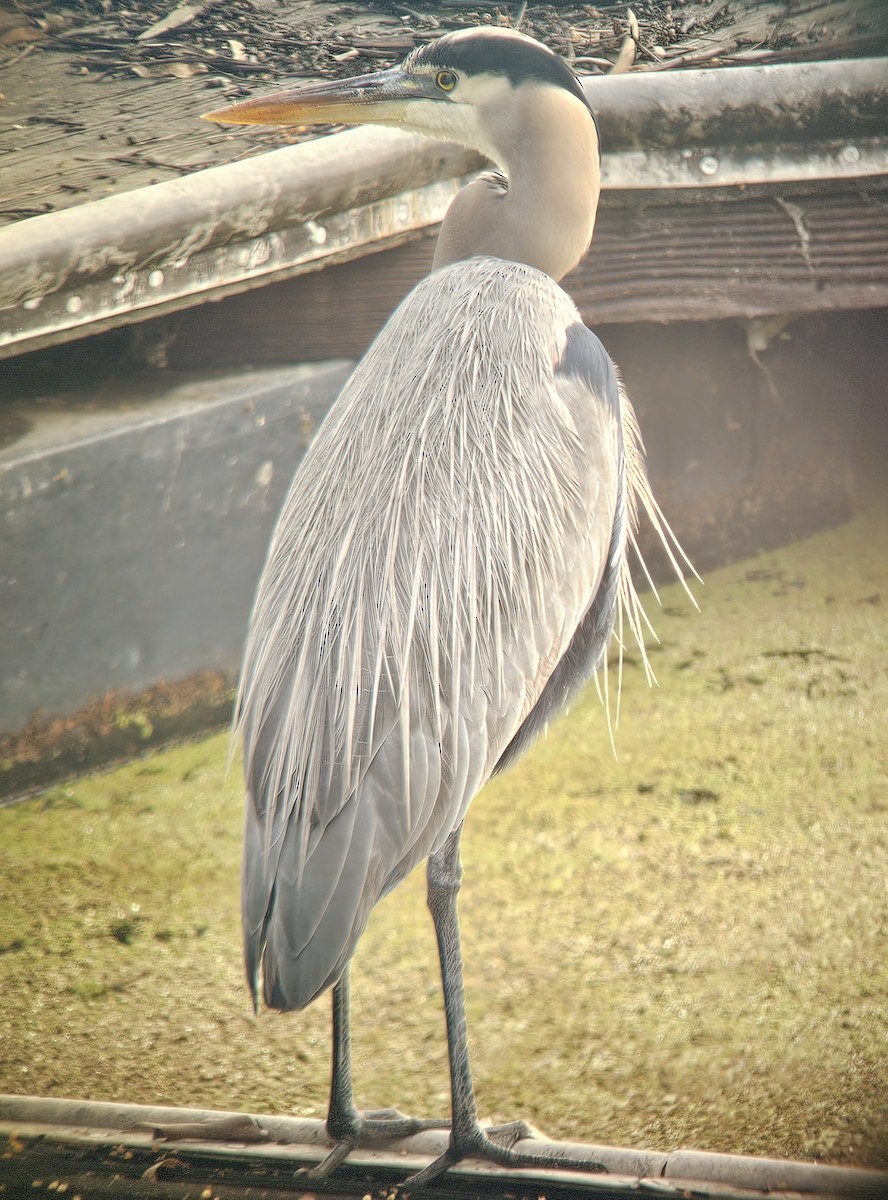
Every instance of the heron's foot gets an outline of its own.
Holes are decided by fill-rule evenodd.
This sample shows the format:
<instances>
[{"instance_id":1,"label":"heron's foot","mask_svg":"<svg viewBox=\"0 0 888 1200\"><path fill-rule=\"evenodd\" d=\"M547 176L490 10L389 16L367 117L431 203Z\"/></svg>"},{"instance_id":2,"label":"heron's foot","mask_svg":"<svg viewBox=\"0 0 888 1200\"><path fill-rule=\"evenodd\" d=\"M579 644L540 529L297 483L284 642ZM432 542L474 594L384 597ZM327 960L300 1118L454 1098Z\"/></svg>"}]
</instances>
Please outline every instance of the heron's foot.
<instances>
[{"instance_id":1,"label":"heron's foot","mask_svg":"<svg viewBox=\"0 0 888 1200\"><path fill-rule=\"evenodd\" d=\"M479 1159L505 1167L518 1169L527 1168L562 1169L590 1173L606 1173L607 1167L595 1160L568 1160L550 1153L535 1153L531 1151L515 1150L514 1146L520 1141L539 1138L539 1133L524 1121L516 1121L505 1125L483 1129L477 1125L461 1130L453 1129L449 1149L427 1167L405 1180L399 1187L408 1192L415 1192L435 1181L450 1168L465 1158Z\"/></svg>"},{"instance_id":2,"label":"heron's foot","mask_svg":"<svg viewBox=\"0 0 888 1200\"><path fill-rule=\"evenodd\" d=\"M450 1129L450 1121L442 1118L418 1118L407 1116L394 1108L351 1113L344 1117L328 1123L328 1130L335 1144L329 1154L317 1166L298 1170L295 1177L303 1181L315 1181L325 1179L341 1164L356 1147L373 1145L407 1137L425 1130Z\"/></svg>"}]
</instances>

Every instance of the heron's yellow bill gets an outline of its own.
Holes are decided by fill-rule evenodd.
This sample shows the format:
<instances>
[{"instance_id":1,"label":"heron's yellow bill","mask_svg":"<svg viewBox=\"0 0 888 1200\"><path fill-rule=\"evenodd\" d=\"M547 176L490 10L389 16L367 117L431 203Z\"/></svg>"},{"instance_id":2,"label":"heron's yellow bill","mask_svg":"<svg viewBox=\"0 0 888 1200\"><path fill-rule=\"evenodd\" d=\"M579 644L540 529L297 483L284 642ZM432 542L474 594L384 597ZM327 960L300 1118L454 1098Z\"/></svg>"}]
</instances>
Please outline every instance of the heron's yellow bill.
<instances>
[{"instance_id":1,"label":"heron's yellow bill","mask_svg":"<svg viewBox=\"0 0 888 1200\"><path fill-rule=\"evenodd\" d=\"M273 124L279 125L403 123L405 107L409 101L426 97L424 81L406 73L399 66L384 71L348 79L301 85L264 96L250 99L203 115L203 119L227 124L248 125Z\"/></svg>"}]
</instances>

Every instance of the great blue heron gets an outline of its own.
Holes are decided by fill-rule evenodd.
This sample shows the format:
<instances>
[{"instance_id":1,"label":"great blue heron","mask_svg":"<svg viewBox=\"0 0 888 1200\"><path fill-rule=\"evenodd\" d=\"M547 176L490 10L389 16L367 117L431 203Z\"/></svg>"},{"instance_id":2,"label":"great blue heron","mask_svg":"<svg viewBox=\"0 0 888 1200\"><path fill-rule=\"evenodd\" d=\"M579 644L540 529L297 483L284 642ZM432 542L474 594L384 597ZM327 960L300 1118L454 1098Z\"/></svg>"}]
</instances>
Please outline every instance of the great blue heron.
<instances>
[{"instance_id":1,"label":"great blue heron","mask_svg":"<svg viewBox=\"0 0 888 1200\"><path fill-rule=\"evenodd\" d=\"M662 528L647 484L634 417L610 358L557 282L583 258L590 244L600 191L597 126L578 80L562 59L529 37L499 29L475 29L446 35L410 54L401 66L342 82L300 86L207 115L234 124L387 123L477 148L504 169L465 186L449 208L438 238L433 271L404 300L363 358L324 421L297 472L270 547L253 612L237 705L248 789L243 890L246 969L254 997L277 1009L300 1009L333 985L333 1064L328 1129L335 1148L315 1173L327 1174L361 1139L409 1133L428 1124L393 1113L360 1114L353 1100L349 1060L348 965L374 904L428 857L428 900L439 943L450 1063L452 1103L450 1149L411 1181L416 1188L468 1154L504 1164L554 1164L553 1160L512 1149L526 1128L519 1122L490 1134L479 1126L468 1057L456 899L460 880L459 841L468 805L487 779L515 759L592 675L602 659L620 608L638 633L639 612L625 554L639 499Z\"/></svg>"}]
</instances>

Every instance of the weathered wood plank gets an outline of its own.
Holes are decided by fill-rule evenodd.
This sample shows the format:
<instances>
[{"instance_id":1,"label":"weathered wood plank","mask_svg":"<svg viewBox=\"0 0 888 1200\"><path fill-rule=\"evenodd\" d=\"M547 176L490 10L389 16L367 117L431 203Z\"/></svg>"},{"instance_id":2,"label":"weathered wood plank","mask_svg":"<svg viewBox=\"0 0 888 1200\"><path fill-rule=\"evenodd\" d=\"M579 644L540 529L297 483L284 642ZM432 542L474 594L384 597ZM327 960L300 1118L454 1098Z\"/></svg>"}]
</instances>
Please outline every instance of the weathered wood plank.
<instances>
[{"instance_id":1,"label":"weathered wood plank","mask_svg":"<svg viewBox=\"0 0 888 1200\"><path fill-rule=\"evenodd\" d=\"M0 233L0 354L6 356L289 278L411 237L443 218L459 176L482 165L476 155L389 130L364 129L239 163L25 222ZM810 185L851 187L888 176L888 142L881 135L888 77L883 59L856 62L696 72L666 76L603 77L586 84L606 142L601 174L606 193L625 192L611 202L631 213L666 202L687 206L698 189L731 200L733 187L750 200L754 188L778 202ZM782 215L795 227L806 268L820 286L810 264L810 239L795 209L783 205Z\"/></svg>"},{"instance_id":2,"label":"weathered wood plank","mask_svg":"<svg viewBox=\"0 0 888 1200\"><path fill-rule=\"evenodd\" d=\"M589 325L629 322L753 318L777 314L888 306L888 179L830 187L773 190L751 194L735 189L684 197L694 203L665 202L658 193L604 194L591 255L565 282ZM318 361L339 355L360 356L394 307L430 268L434 242L427 236L406 245L179 314L168 321L146 323L140 335L147 345L163 346L167 362L174 366L231 365L244 362Z\"/></svg>"},{"instance_id":3,"label":"weathered wood plank","mask_svg":"<svg viewBox=\"0 0 888 1200\"><path fill-rule=\"evenodd\" d=\"M34 1189L37 1175L65 1182L60 1191L81 1191L84 1197L127 1194L133 1196L199 1194L215 1195L217 1189L232 1197L292 1195L294 1167L319 1161L329 1147L323 1122L280 1117L0 1095L0 1134L10 1147L5 1156L10 1179L26 1194ZM613 1198L654 1191L666 1199L685 1197L692 1191L719 1200L750 1200L753 1195L843 1197L874 1200L883 1195L887 1177L884 1172L795 1161L681 1150L668 1153L543 1140L533 1140L535 1152L562 1159L564 1170L542 1167L512 1172L470 1159L456 1165L427 1192L432 1199L486 1197L492 1200L532 1190L560 1200L592 1195ZM367 1149L356 1149L336 1174L332 1195L355 1196L386 1190L447 1148L447 1131L429 1131ZM171 1122L188 1125L190 1135L158 1142L152 1134ZM266 1135L262 1140L244 1143L224 1130L245 1125ZM570 1169L590 1156L601 1160L608 1170L602 1174ZM221 1135L199 1137L201 1126L220 1128ZM178 1190L163 1187L173 1180Z\"/></svg>"}]
</instances>

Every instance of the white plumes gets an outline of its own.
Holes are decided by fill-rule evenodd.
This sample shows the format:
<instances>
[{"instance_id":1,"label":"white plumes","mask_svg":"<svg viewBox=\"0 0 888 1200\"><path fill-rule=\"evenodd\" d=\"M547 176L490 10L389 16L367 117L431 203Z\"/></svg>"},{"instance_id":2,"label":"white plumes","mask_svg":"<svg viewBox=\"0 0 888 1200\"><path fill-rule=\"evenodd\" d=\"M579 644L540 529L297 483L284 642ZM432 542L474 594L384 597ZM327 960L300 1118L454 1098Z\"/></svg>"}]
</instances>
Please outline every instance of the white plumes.
<instances>
[{"instance_id":1,"label":"white plumes","mask_svg":"<svg viewBox=\"0 0 888 1200\"><path fill-rule=\"evenodd\" d=\"M262 819L270 879L291 822L298 829L300 870L315 840L358 789L380 754L393 785L380 818L382 842L398 843L397 855L418 861L449 834L533 705L599 585L614 520L619 469L615 450L604 444L591 455L576 434L576 421L555 392L553 350L565 325L578 319L571 301L546 276L529 268L483 259L439 272L419 286L368 353L319 432L298 473L271 547L255 607L238 703L247 772ZM414 777L414 763L426 757L418 738L440 757L443 778L431 791ZM604 397L586 398L590 422L617 429ZM388 855L382 876L401 866Z\"/></svg>"},{"instance_id":2,"label":"white plumes","mask_svg":"<svg viewBox=\"0 0 888 1200\"><path fill-rule=\"evenodd\" d=\"M658 603L660 598L638 544L639 508L646 515L658 537L672 567L694 607L700 608L687 582L682 564L700 581L699 576L678 541L653 494L646 470L644 446L636 414L617 372L626 470L627 539ZM609 698L607 654L602 659L603 686L596 677L596 688L605 706L608 726L614 747L614 729L618 726L623 675L623 659L625 647L624 625L628 628L639 649L643 667L649 685L657 682L645 645L645 630L657 641L657 634L640 599L632 575L628 548L621 558L617 613L614 634L618 649L617 703L615 716L612 723Z\"/></svg>"},{"instance_id":3,"label":"white plumes","mask_svg":"<svg viewBox=\"0 0 888 1200\"><path fill-rule=\"evenodd\" d=\"M605 657L615 610L642 647L645 618L626 565L638 505L647 511L668 547L668 529L649 491L636 422L607 356L566 295L541 271L493 258L480 258L443 268L420 284L391 318L332 408L299 468L272 541L255 604L236 710L250 795L244 893L249 970L258 972L266 944L265 985L280 1006L306 1003L341 972L375 902L462 824L469 803L499 763L512 758L578 690Z\"/></svg>"}]
</instances>

